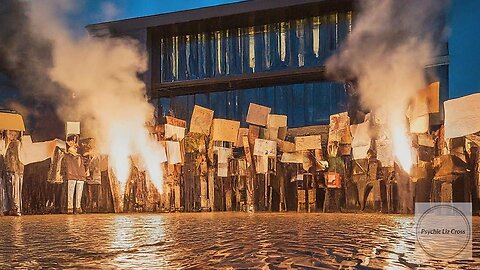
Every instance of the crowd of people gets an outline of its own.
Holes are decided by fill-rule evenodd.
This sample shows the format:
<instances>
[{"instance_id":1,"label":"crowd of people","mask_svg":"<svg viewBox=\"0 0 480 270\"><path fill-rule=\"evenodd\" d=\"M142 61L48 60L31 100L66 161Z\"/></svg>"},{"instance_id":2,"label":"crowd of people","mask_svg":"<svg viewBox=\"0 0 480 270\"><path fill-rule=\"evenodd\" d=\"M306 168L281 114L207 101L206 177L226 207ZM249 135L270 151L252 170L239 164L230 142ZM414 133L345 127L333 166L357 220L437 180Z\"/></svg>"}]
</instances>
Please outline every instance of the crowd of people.
<instances>
[{"instance_id":1,"label":"crowd of people","mask_svg":"<svg viewBox=\"0 0 480 270\"><path fill-rule=\"evenodd\" d=\"M14 216L21 216L22 212L22 197L24 168L29 162L27 157L29 149L22 142L22 131L16 130L6 130L1 132L0 141L0 214ZM61 163L61 176L65 184L65 188L67 197L67 207L66 212L70 214L77 213L82 213L81 201L84 183L86 179L87 170L84 164L83 157L78 153L79 143L79 136L75 134L67 137L65 150L63 150L63 157Z\"/></svg>"}]
</instances>

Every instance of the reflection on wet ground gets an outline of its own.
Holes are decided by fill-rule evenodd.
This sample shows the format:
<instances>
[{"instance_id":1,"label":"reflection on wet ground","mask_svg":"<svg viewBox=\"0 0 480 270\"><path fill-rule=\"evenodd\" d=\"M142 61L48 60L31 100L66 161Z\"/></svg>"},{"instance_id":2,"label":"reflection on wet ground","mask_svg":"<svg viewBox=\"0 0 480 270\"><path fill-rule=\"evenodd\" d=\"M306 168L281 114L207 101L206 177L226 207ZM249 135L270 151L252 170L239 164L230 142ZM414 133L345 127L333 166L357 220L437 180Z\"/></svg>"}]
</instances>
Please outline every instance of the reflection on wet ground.
<instances>
[{"instance_id":1,"label":"reflection on wet ground","mask_svg":"<svg viewBox=\"0 0 480 270\"><path fill-rule=\"evenodd\" d=\"M388 268L444 268L448 263L448 268L480 269L480 218L473 218L473 252L474 260L445 262L433 260L419 260L414 257L415 241L413 216L370 214L353 214L247 213L183 213L179 214L84 215L72 216L59 215L12 217L0 217L0 269L10 269L14 267L31 269L52 268L113 269L182 269L186 268L201 269L215 268L238 269L286 269L290 268L309 269L328 269L351 268L357 269Z\"/></svg>"}]
</instances>

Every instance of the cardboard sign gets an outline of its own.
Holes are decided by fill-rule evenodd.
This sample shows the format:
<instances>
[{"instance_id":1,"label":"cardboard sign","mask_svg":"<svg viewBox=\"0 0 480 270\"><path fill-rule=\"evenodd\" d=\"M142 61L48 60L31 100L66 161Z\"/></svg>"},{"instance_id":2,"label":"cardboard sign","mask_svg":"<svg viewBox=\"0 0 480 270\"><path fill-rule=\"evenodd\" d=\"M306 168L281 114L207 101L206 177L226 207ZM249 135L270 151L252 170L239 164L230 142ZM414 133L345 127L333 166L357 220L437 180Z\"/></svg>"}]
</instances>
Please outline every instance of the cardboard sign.
<instances>
[{"instance_id":1,"label":"cardboard sign","mask_svg":"<svg viewBox=\"0 0 480 270\"><path fill-rule=\"evenodd\" d=\"M30 136L22 136L22 145L19 155L22 156L22 163L25 165L45 160L53 157L55 150L57 146L61 148L63 145L63 149L65 149L65 142L60 140L56 139L50 141L40 142L33 143Z\"/></svg>"},{"instance_id":2,"label":"cardboard sign","mask_svg":"<svg viewBox=\"0 0 480 270\"><path fill-rule=\"evenodd\" d=\"M370 144L368 145L362 146L352 147L352 152L353 158L354 160L363 159L367 157L368 150L370 149Z\"/></svg>"},{"instance_id":3,"label":"cardboard sign","mask_svg":"<svg viewBox=\"0 0 480 270\"><path fill-rule=\"evenodd\" d=\"M246 119L247 124L248 123L253 124L261 126L266 126L267 124L268 115L270 114L271 110L271 108L253 103L250 103L249 108Z\"/></svg>"},{"instance_id":4,"label":"cardboard sign","mask_svg":"<svg viewBox=\"0 0 480 270\"><path fill-rule=\"evenodd\" d=\"M350 122L350 120L347 112L342 112L342 113L331 115L330 116L329 134L328 141L329 145L332 142L336 141L337 142L341 142L347 144L351 143L351 138L349 126Z\"/></svg>"},{"instance_id":5,"label":"cardboard sign","mask_svg":"<svg viewBox=\"0 0 480 270\"><path fill-rule=\"evenodd\" d=\"M419 134L418 137L418 145L422 146L431 147L435 147L435 142L431 135L425 134Z\"/></svg>"},{"instance_id":6,"label":"cardboard sign","mask_svg":"<svg viewBox=\"0 0 480 270\"><path fill-rule=\"evenodd\" d=\"M259 156L276 157L277 144L276 141L273 141L261 139L256 139L255 142L253 155Z\"/></svg>"},{"instance_id":7,"label":"cardboard sign","mask_svg":"<svg viewBox=\"0 0 480 270\"><path fill-rule=\"evenodd\" d=\"M284 163L290 163L299 164L303 164L304 160L304 153L302 152L294 152L292 153L283 153L281 158L281 162Z\"/></svg>"},{"instance_id":8,"label":"cardboard sign","mask_svg":"<svg viewBox=\"0 0 480 270\"><path fill-rule=\"evenodd\" d=\"M247 128L240 128L238 131L237 140L235 144L234 143L235 147L242 147L244 146L243 141L243 136L248 136L249 132L249 129Z\"/></svg>"},{"instance_id":9,"label":"cardboard sign","mask_svg":"<svg viewBox=\"0 0 480 270\"><path fill-rule=\"evenodd\" d=\"M421 116L431 113L435 113L439 112L439 92L440 82L434 82L429 85L425 88L419 90L414 98L412 103L410 107L410 112L409 114L411 118L415 118Z\"/></svg>"},{"instance_id":10,"label":"cardboard sign","mask_svg":"<svg viewBox=\"0 0 480 270\"><path fill-rule=\"evenodd\" d=\"M255 165L256 173L263 174L268 173L268 166L269 158L266 156L255 156Z\"/></svg>"},{"instance_id":11,"label":"cardboard sign","mask_svg":"<svg viewBox=\"0 0 480 270\"><path fill-rule=\"evenodd\" d=\"M444 126L445 128L445 138L453 138L460 137L472 134L480 131L480 93L479 93L455 99L449 100L444 102L445 122Z\"/></svg>"},{"instance_id":12,"label":"cardboard sign","mask_svg":"<svg viewBox=\"0 0 480 270\"><path fill-rule=\"evenodd\" d=\"M239 121L235 121L224 119L214 119L213 121L212 138L213 140L218 141L225 141L235 143L237 140L238 131L240 126L240 122Z\"/></svg>"},{"instance_id":13,"label":"cardboard sign","mask_svg":"<svg viewBox=\"0 0 480 270\"><path fill-rule=\"evenodd\" d=\"M429 127L429 118L430 120L429 114L424 114L426 115L411 118L409 119L410 129L410 133L425 133L428 131Z\"/></svg>"},{"instance_id":14,"label":"cardboard sign","mask_svg":"<svg viewBox=\"0 0 480 270\"><path fill-rule=\"evenodd\" d=\"M353 150L353 158L356 159L363 159L367 157L367 153L370 148L371 142L369 131L370 122L368 120L360 124L354 125L353 124L351 129L353 134L352 145L351 143Z\"/></svg>"},{"instance_id":15,"label":"cardboard sign","mask_svg":"<svg viewBox=\"0 0 480 270\"><path fill-rule=\"evenodd\" d=\"M192 132L204 134L208 135L210 134L210 130L213 120L214 115L214 111L197 105L195 105L193 111L190 124L190 132Z\"/></svg>"},{"instance_id":16,"label":"cardboard sign","mask_svg":"<svg viewBox=\"0 0 480 270\"><path fill-rule=\"evenodd\" d=\"M23 119L21 115L17 113L0 112L0 130L6 130L21 131L25 131L25 127Z\"/></svg>"},{"instance_id":17,"label":"cardboard sign","mask_svg":"<svg viewBox=\"0 0 480 270\"><path fill-rule=\"evenodd\" d=\"M66 122L66 133L67 137L69 135L77 134L76 135L80 134L80 122Z\"/></svg>"},{"instance_id":18,"label":"cardboard sign","mask_svg":"<svg viewBox=\"0 0 480 270\"><path fill-rule=\"evenodd\" d=\"M228 177L228 163L217 163L217 176L220 177Z\"/></svg>"},{"instance_id":19,"label":"cardboard sign","mask_svg":"<svg viewBox=\"0 0 480 270\"><path fill-rule=\"evenodd\" d=\"M390 167L394 165L394 155L392 146L390 138L388 136L385 131L379 135L376 141L377 159L381 162L383 167Z\"/></svg>"},{"instance_id":20,"label":"cardboard sign","mask_svg":"<svg viewBox=\"0 0 480 270\"><path fill-rule=\"evenodd\" d=\"M288 116L284 115L268 114L267 121L267 126L268 128L272 128L287 127L287 117Z\"/></svg>"},{"instance_id":21,"label":"cardboard sign","mask_svg":"<svg viewBox=\"0 0 480 270\"><path fill-rule=\"evenodd\" d=\"M244 148L246 160L246 164L247 168L251 167L253 163L252 158L251 152L249 144L248 139L247 137L243 137L244 143Z\"/></svg>"},{"instance_id":22,"label":"cardboard sign","mask_svg":"<svg viewBox=\"0 0 480 270\"><path fill-rule=\"evenodd\" d=\"M278 139L283 140L285 140L287 133L287 127L279 127L278 130Z\"/></svg>"},{"instance_id":23,"label":"cardboard sign","mask_svg":"<svg viewBox=\"0 0 480 270\"><path fill-rule=\"evenodd\" d=\"M205 153L206 149L206 136L205 134L190 132L185 136L184 140L185 150L188 153L192 153L196 152Z\"/></svg>"},{"instance_id":24,"label":"cardboard sign","mask_svg":"<svg viewBox=\"0 0 480 270\"><path fill-rule=\"evenodd\" d=\"M167 124L180 127L186 128L186 121L181 119L176 118L171 116L166 116L166 124Z\"/></svg>"},{"instance_id":25,"label":"cardboard sign","mask_svg":"<svg viewBox=\"0 0 480 270\"><path fill-rule=\"evenodd\" d=\"M232 155L232 150L231 148L221 147L215 147L215 151L217 151L218 160L217 165L217 176L222 177L228 177L228 165L229 159Z\"/></svg>"},{"instance_id":26,"label":"cardboard sign","mask_svg":"<svg viewBox=\"0 0 480 270\"><path fill-rule=\"evenodd\" d=\"M326 172L325 175L325 179L327 188L341 188L341 176L339 173L333 172Z\"/></svg>"},{"instance_id":27,"label":"cardboard sign","mask_svg":"<svg viewBox=\"0 0 480 270\"><path fill-rule=\"evenodd\" d=\"M228 163L230 157L232 157L233 153L232 148L220 147L215 147L215 151L217 151L218 161L218 163Z\"/></svg>"},{"instance_id":28,"label":"cardboard sign","mask_svg":"<svg viewBox=\"0 0 480 270\"><path fill-rule=\"evenodd\" d=\"M259 138L260 134L260 127L258 126L253 125L249 125L249 127L248 140L251 145L254 145L255 141L255 139Z\"/></svg>"},{"instance_id":29,"label":"cardboard sign","mask_svg":"<svg viewBox=\"0 0 480 270\"><path fill-rule=\"evenodd\" d=\"M265 139L270 140L274 140L278 139L278 134L279 128L277 127L269 127L265 129L264 128L265 133L263 137Z\"/></svg>"},{"instance_id":30,"label":"cardboard sign","mask_svg":"<svg viewBox=\"0 0 480 270\"><path fill-rule=\"evenodd\" d=\"M176 141L166 141L166 145L168 164L172 164L170 165L182 163L182 160L180 143Z\"/></svg>"},{"instance_id":31,"label":"cardboard sign","mask_svg":"<svg viewBox=\"0 0 480 270\"><path fill-rule=\"evenodd\" d=\"M307 136L295 137L295 147L296 151L301 151L313 149L322 149L321 139L321 135L310 135L312 136Z\"/></svg>"},{"instance_id":32,"label":"cardboard sign","mask_svg":"<svg viewBox=\"0 0 480 270\"><path fill-rule=\"evenodd\" d=\"M281 140L277 140L278 149L282 152L291 153L296 151L295 146L295 144L293 143Z\"/></svg>"},{"instance_id":33,"label":"cardboard sign","mask_svg":"<svg viewBox=\"0 0 480 270\"><path fill-rule=\"evenodd\" d=\"M165 138L174 140L179 141L183 140L183 139L185 136L185 128L169 124L165 124Z\"/></svg>"}]
</instances>

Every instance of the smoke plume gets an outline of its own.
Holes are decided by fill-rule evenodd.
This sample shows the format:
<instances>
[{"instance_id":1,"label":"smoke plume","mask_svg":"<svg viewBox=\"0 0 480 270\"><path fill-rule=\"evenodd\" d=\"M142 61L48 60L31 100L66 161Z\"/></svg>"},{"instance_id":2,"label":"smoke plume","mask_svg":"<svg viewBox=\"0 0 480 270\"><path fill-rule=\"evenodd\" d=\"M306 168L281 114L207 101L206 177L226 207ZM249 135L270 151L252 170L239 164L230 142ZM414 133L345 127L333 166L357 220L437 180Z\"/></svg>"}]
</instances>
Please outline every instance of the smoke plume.
<instances>
[{"instance_id":1,"label":"smoke plume","mask_svg":"<svg viewBox=\"0 0 480 270\"><path fill-rule=\"evenodd\" d=\"M56 87L38 88L23 87L21 91L30 96L40 97L54 101L58 116L65 121L82 121L82 136L91 136L95 138L102 153L108 154L110 163L120 181L125 182L129 175L131 157L138 157L157 188L161 189L163 177L160 164L165 160L164 150L155 140L151 138L145 124L153 120L154 108L146 99L144 83L139 79L139 75L146 70L147 59L145 52L141 51L135 41L128 39L97 39L86 34L80 37L72 35L66 25L65 14L78 7L75 1L62 0L58 1L49 0L45 1L31 1L25 20L24 30L26 38L33 38L44 46L30 53L35 61L33 69L38 69L35 75L37 80L43 80ZM9 44L5 46L16 53L6 53L18 58L21 54L21 44ZM13 66L13 70L33 71L30 66L21 68ZM22 5L17 1L9 1L13 5ZM44 59L43 54L48 54Z\"/></svg>"},{"instance_id":2,"label":"smoke plume","mask_svg":"<svg viewBox=\"0 0 480 270\"><path fill-rule=\"evenodd\" d=\"M341 79L355 79L358 83L358 89L362 106L374 112L376 117L380 122L385 124L397 154L403 148L409 149L409 143L406 137L406 111L410 101L418 90L426 86L425 67L436 55L444 36L445 11L448 3L443 0L404 0L400 1L392 0L369 0L360 2L360 12L355 14L352 32L342 46L339 53L327 60L327 70L331 75Z\"/></svg>"},{"instance_id":3,"label":"smoke plume","mask_svg":"<svg viewBox=\"0 0 480 270\"><path fill-rule=\"evenodd\" d=\"M339 79L356 80L361 104L364 108L372 111L379 128L377 133L376 148L378 156L383 166L393 166L392 162L394 156L405 172L409 173L414 163L406 118L407 107L418 90L426 86L425 67L437 54L438 46L443 42L445 17L447 1L441 0L366 0L361 2L360 13L354 18L353 30L341 48L340 52L327 61L327 71L332 75L336 75ZM399 200L402 205L402 211L413 211L411 182L407 177L397 177L398 184Z\"/></svg>"},{"instance_id":4,"label":"smoke plume","mask_svg":"<svg viewBox=\"0 0 480 270\"><path fill-rule=\"evenodd\" d=\"M47 73L48 69L52 67L51 54L52 50L50 41L36 33L35 28L31 28L27 12L27 3L16 0L0 0L0 72L3 78L1 84L1 97L0 104L7 108L16 109L23 115L29 128L37 140L44 140L63 135L63 125L55 113L55 103L67 101L65 92L61 90L59 86L50 79ZM49 118L49 123L39 124L39 118Z\"/></svg>"}]
</instances>

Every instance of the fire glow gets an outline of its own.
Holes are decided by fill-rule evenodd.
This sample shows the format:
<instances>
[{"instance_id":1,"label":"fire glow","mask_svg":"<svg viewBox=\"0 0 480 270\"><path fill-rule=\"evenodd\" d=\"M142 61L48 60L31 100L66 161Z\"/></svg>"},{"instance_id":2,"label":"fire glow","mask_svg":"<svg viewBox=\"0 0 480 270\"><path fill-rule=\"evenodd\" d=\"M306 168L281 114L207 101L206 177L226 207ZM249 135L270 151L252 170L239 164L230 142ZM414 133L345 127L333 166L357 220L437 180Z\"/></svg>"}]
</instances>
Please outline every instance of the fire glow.
<instances>
[{"instance_id":1,"label":"fire glow","mask_svg":"<svg viewBox=\"0 0 480 270\"><path fill-rule=\"evenodd\" d=\"M144 170L159 192L162 192L163 180L162 162L166 161L165 151L162 145L149 135L148 131L141 121L126 121L128 122L116 123L113 122L110 126L110 130L107 143L107 147L104 151L108 155L112 169L121 186L123 192L127 182L131 173L132 166L137 166L140 170ZM137 160L137 164L132 164L133 160Z\"/></svg>"},{"instance_id":2,"label":"fire glow","mask_svg":"<svg viewBox=\"0 0 480 270\"><path fill-rule=\"evenodd\" d=\"M405 172L410 173L411 169L413 165L411 145L406 129L404 125L397 125L391 129L391 133L393 146L394 154L398 161L401 166Z\"/></svg>"},{"instance_id":3,"label":"fire glow","mask_svg":"<svg viewBox=\"0 0 480 270\"><path fill-rule=\"evenodd\" d=\"M151 180L157 189L161 192L163 179L162 162L166 161L165 150L159 142L151 136L146 124L151 121L154 115L154 106L149 103L145 95L145 85L139 75L146 71L148 59L146 51L135 40L114 38L103 39L91 37L87 34L83 36L74 36L66 26L64 15L77 9L76 1L46 1L31 1L29 16L31 27L37 34L50 43L52 61L49 65L48 77L62 88L58 91L66 91L69 97L75 96L74 99L60 99L56 105L58 114L63 120L78 119L84 128L82 136L95 138L100 153L108 156L110 165L123 191L132 171L132 165L147 173L147 179ZM55 92L45 90L42 94L48 97L57 96Z\"/></svg>"},{"instance_id":4,"label":"fire glow","mask_svg":"<svg viewBox=\"0 0 480 270\"><path fill-rule=\"evenodd\" d=\"M386 0L365 0L360 3L360 8L355 20L352 31L341 46L341 50L326 61L327 71L331 76L349 80L355 78L358 88L361 106L373 112L381 111L383 115L376 115L382 118L380 130L382 137L381 145L384 152L376 154L381 158L382 162L391 166L393 157L405 171L409 172L416 161L412 156L413 151L409 134L409 128L405 116L410 99L416 95L417 91L427 84L425 68L437 54L441 40L445 38L446 30L442 27L438 27L446 14L448 1L433 0L415 1L409 1L408 6L404 1ZM416 117L421 115L412 115Z\"/></svg>"}]
</instances>

